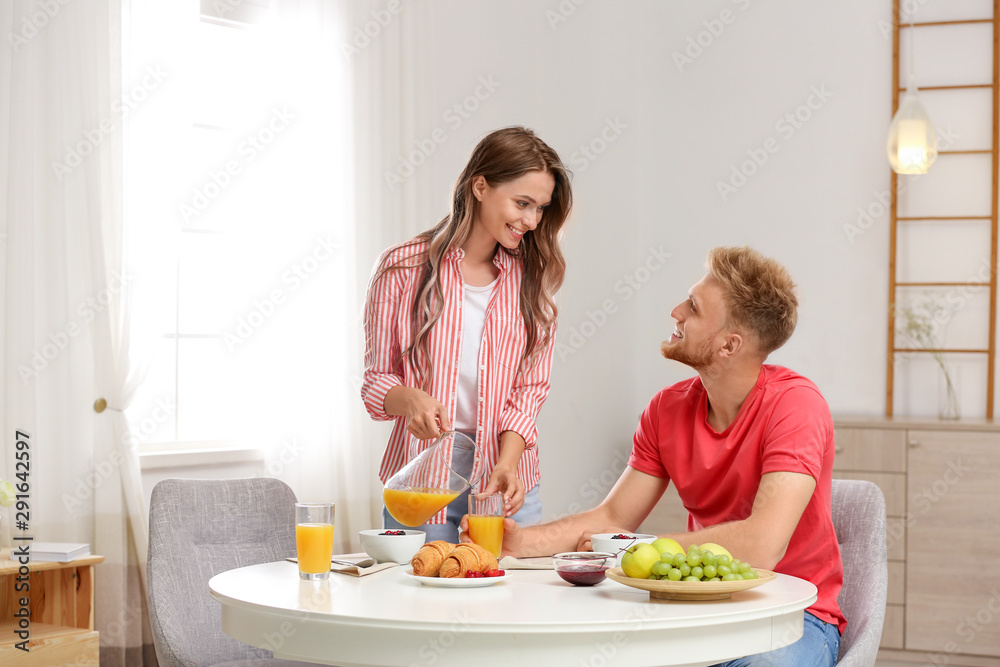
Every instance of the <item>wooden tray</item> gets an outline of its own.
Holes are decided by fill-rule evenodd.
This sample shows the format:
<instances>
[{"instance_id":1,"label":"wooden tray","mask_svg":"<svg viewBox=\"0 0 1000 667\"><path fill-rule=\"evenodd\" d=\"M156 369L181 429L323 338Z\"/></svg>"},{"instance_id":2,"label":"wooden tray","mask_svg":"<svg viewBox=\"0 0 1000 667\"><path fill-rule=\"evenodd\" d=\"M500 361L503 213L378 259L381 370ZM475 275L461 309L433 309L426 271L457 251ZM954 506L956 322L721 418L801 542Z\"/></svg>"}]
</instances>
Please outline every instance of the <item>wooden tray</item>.
<instances>
[{"instance_id":1,"label":"wooden tray","mask_svg":"<svg viewBox=\"0 0 1000 667\"><path fill-rule=\"evenodd\" d=\"M755 568L759 578L750 580L709 582L690 582L631 578L625 575L621 567L616 567L607 571L606 576L616 582L638 589L649 591L651 601L672 600L691 601L722 600L731 598L732 593L751 589L769 582L776 578L776 574L771 571Z\"/></svg>"}]
</instances>

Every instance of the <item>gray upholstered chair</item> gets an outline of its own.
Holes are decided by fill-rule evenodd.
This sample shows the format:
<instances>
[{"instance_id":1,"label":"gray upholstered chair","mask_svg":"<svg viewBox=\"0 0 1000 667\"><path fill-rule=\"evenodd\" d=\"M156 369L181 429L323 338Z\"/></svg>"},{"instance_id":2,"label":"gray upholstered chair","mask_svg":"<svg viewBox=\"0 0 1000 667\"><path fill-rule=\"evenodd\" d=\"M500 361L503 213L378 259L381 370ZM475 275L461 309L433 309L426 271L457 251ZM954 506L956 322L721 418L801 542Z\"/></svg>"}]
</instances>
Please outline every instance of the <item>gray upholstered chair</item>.
<instances>
[{"instance_id":1,"label":"gray upholstered chair","mask_svg":"<svg viewBox=\"0 0 1000 667\"><path fill-rule=\"evenodd\" d=\"M832 485L832 514L844 568L844 583L838 602L847 619L847 628L841 642L838 665L842 667L872 667L875 663L882 632L887 592L886 511L884 497L878 486L868 481L834 479Z\"/></svg>"},{"instance_id":2,"label":"gray upholstered chair","mask_svg":"<svg viewBox=\"0 0 1000 667\"><path fill-rule=\"evenodd\" d=\"M149 542L147 577L151 625L159 667L302 667L310 663L274 659L269 651L253 647L228 637L221 629L221 606L209 595L208 580L216 574L234 568L279 560L295 555L294 505L296 498L291 489L280 480L264 478L230 480L163 480L154 487L150 503Z\"/></svg>"}]
</instances>

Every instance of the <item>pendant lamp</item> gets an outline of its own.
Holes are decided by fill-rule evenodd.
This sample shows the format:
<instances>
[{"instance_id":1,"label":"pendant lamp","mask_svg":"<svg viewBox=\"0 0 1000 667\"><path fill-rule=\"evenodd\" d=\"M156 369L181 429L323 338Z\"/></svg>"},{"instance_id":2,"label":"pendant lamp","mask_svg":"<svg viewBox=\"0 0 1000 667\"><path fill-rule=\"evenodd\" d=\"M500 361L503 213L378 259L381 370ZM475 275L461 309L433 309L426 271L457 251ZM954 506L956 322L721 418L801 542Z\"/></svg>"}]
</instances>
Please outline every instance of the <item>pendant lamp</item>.
<instances>
[{"instance_id":1,"label":"pendant lamp","mask_svg":"<svg viewBox=\"0 0 1000 667\"><path fill-rule=\"evenodd\" d=\"M913 57L915 38L911 23L910 71L907 88L891 123L887 143L888 158L893 171L899 174L926 174L937 157L937 137L933 126L920 100L914 81Z\"/></svg>"}]
</instances>

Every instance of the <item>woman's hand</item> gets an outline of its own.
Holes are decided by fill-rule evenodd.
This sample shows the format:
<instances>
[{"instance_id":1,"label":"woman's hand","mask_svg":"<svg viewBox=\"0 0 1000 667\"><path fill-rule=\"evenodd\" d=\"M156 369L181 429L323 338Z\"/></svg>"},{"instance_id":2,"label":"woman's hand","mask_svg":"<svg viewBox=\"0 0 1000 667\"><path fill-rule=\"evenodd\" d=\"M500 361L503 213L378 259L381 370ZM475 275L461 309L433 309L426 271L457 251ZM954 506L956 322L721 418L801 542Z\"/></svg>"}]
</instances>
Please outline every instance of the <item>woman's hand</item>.
<instances>
[{"instance_id":1,"label":"woman's hand","mask_svg":"<svg viewBox=\"0 0 1000 667\"><path fill-rule=\"evenodd\" d=\"M505 509L505 516L509 517L516 513L522 506L525 494L523 485L516 473L516 468L510 468L498 465L493 471L487 485L484 489L485 495L498 492L503 493Z\"/></svg>"},{"instance_id":2,"label":"woman's hand","mask_svg":"<svg viewBox=\"0 0 1000 667\"><path fill-rule=\"evenodd\" d=\"M435 438L445 431L451 430L447 408L436 399L420 389L399 385L389 390L384 399L384 407L387 414L405 417L408 431L418 439L430 439Z\"/></svg>"}]
</instances>

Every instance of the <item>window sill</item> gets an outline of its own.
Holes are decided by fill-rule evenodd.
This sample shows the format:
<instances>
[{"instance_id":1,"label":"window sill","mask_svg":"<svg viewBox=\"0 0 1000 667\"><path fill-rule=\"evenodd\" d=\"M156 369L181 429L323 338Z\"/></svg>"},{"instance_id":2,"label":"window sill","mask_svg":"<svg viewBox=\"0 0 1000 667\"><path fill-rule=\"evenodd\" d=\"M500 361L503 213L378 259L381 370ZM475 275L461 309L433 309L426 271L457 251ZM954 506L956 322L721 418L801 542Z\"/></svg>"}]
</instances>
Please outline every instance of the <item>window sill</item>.
<instances>
[{"instance_id":1,"label":"window sill","mask_svg":"<svg viewBox=\"0 0 1000 667\"><path fill-rule=\"evenodd\" d=\"M190 467L199 467L211 465L252 462L263 462L265 457L263 450L257 448L225 446L191 446L198 443L178 443L173 447L167 445L160 449L143 452L139 454L140 467L143 471L167 468Z\"/></svg>"}]
</instances>

